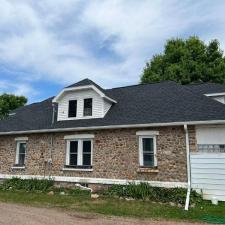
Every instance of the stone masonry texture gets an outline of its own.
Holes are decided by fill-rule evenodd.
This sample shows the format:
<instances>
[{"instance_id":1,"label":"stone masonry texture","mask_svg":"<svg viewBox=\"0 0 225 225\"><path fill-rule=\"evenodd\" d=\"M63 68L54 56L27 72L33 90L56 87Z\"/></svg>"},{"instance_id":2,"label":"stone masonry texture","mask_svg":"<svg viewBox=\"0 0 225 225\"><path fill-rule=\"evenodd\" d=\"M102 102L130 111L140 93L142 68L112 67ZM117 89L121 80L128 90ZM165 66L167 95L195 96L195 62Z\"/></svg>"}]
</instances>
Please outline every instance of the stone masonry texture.
<instances>
[{"instance_id":1,"label":"stone masonry texture","mask_svg":"<svg viewBox=\"0 0 225 225\"><path fill-rule=\"evenodd\" d=\"M183 126L175 126L173 127L164 127L129 129L118 129L75 132L49 133L20 135L0 136L0 174L42 175L65 176L99 178L122 179L130 179L139 180L177 182L187 182L185 136ZM66 141L63 136L75 134L94 134L93 159L93 172L83 171L63 171L66 155ZM157 157L158 167L156 172L151 170L143 171L139 169L139 159L138 136L136 136L136 131L150 130L159 131L157 138ZM27 146L27 151L25 163L25 169L14 169L11 167L15 164L16 146L15 137L28 137ZM195 127L189 126L189 132L190 146L192 151L196 151ZM52 167L49 167L46 161L52 157Z\"/></svg>"}]
</instances>

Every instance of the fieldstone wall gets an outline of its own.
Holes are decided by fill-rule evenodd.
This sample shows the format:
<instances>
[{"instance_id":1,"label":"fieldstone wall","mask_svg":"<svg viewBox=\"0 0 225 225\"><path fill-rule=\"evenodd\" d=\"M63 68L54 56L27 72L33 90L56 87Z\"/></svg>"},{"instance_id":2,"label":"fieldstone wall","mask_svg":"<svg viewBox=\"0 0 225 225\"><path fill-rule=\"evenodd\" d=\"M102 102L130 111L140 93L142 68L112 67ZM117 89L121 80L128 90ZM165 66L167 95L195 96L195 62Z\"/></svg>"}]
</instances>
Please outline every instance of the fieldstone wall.
<instances>
[{"instance_id":1,"label":"fieldstone wall","mask_svg":"<svg viewBox=\"0 0 225 225\"><path fill-rule=\"evenodd\" d=\"M102 130L79 132L74 132L35 134L15 136L0 136L0 174L5 174L42 175L65 176L101 178L120 179L129 179L142 180L183 182L187 182L186 169L186 159L185 136L184 130L182 126L174 127L157 127L149 129L144 128L140 129L124 129ZM64 138L65 135L82 134L94 134L93 165L93 171L63 171L66 155L66 142ZM135 133L141 130L150 130L159 131L157 138L157 155L158 169L143 170L139 168L138 138ZM12 169L15 162L16 146L15 137L28 136L26 162L25 169ZM189 127L189 134L191 150L195 151L196 147L195 128ZM52 166L49 167L46 161L52 157Z\"/></svg>"}]
</instances>

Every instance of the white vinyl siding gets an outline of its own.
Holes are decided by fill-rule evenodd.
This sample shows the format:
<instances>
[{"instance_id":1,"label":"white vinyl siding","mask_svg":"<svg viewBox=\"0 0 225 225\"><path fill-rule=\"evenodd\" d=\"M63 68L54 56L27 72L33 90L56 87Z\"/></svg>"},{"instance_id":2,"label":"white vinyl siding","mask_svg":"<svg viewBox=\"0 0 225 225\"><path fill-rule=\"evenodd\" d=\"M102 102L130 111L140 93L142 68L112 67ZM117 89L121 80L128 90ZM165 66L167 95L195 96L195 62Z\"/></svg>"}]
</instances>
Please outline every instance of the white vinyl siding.
<instances>
[{"instance_id":1,"label":"white vinyl siding","mask_svg":"<svg viewBox=\"0 0 225 225\"><path fill-rule=\"evenodd\" d=\"M104 102L104 115L107 113L112 105L112 103L106 100Z\"/></svg>"},{"instance_id":2,"label":"white vinyl siding","mask_svg":"<svg viewBox=\"0 0 225 225\"><path fill-rule=\"evenodd\" d=\"M225 153L223 153L224 149L225 141L225 127L217 125L218 126L209 126L196 126L196 136L198 148L198 153L191 153L191 175L192 187L196 190L203 193L204 199L210 200L215 197L221 201L225 201Z\"/></svg>"},{"instance_id":3,"label":"white vinyl siding","mask_svg":"<svg viewBox=\"0 0 225 225\"><path fill-rule=\"evenodd\" d=\"M97 93L93 90L89 89L91 90L81 90L74 92L69 92L64 95L60 100L58 104L58 121L63 120L79 119L90 118L100 118L104 117L104 99ZM69 100L77 100L77 114L76 118L69 118L68 115L68 108ZM83 115L84 103L84 99L88 99L86 98L91 98L93 99L92 108L92 116L85 116Z\"/></svg>"},{"instance_id":4,"label":"white vinyl siding","mask_svg":"<svg viewBox=\"0 0 225 225\"><path fill-rule=\"evenodd\" d=\"M215 97L210 97L213 99L224 104L225 104L225 96L213 96Z\"/></svg>"},{"instance_id":5,"label":"white vinyl siding","mask_svg":"<svg viewBox=\"0 0 225 225\"><path fill-rule=\"evenodd\" d=\"M199 192L202 192L203 194L204 199L206 199L210 200L214 197L221 201L225 201L225 153L191 153L191 173L192 187Z\"/></svg>"},{"instance_id":6,"label":"white vinyl siding","mask_svg":"<svg viewBox=\"0 0 225 225\"><path fill-rule=\"evenodd\" d=\"M197 144L205 144L212 145L221 144L221 145L225 144L225 127L219 126L215 127L197 127L196 130L196 134Z\"/></svg>"}]
</instances>

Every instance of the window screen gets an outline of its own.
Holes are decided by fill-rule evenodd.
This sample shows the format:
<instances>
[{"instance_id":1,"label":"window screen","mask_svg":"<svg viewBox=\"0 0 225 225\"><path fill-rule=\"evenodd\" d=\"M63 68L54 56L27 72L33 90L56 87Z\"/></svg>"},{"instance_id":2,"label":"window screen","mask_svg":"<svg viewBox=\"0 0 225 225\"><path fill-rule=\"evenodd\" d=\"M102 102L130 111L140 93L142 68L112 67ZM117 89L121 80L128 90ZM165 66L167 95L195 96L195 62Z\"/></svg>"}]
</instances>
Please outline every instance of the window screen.
<instances>
[{"instance_id":1,"label":"window screen","mask_svg":"<svg viewBox=\"0 0 225 225\"><path fill-rule=\"evenodd\" d=\"M18 159L18 165L19 165L23 166L25 163L26 148L26 143L17 143L19 144Z\"/></svg>"},{"instance_id":2,"label":"window screen","mask_svg":"<svg viewBox=\"0 0 225 225\"><path fill-rule=\"evenodd\" d=\"M154 149L153 138L144 138L142 139L143 147L142 145L143 149L143 166L152 167L154 166Z\"/></svg>"},{"instance_id":3,"label":"window screen","mask_svg":"<svg viewBox=\"0 0 225 225\"><path fill-rule=\"evenodd\" d=\"M78 151L78 141L71 141L70 144L70 158L69 163L72 167L72 165L75 166L77 165Z\"/></svg>"},{"instance_id":4,"label":"window screen","mask_svg":"<svg viewBox=\"0 0 225 225\"><path fill-rule=\"evenodd\" d=\"M86 166L90 166L91 164L91 141L89 140L85 141L84 139L83 144L83 165Z\"/></svg>"}]
</instances>

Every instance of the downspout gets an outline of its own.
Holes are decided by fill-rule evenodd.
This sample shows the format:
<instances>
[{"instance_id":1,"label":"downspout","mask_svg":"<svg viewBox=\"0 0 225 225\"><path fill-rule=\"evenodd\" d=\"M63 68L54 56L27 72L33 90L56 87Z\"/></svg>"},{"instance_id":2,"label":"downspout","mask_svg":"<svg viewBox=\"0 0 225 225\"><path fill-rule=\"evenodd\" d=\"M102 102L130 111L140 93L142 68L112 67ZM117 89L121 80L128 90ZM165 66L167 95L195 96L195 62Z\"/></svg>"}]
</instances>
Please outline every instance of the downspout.
<instances>
[{"instance_id":1,"label":"downspout","mask_svg":"<svg viewBox=\"0 0 225 225\"><path fill-rule=\"evenodd\" d=\"M56 104L52 103L52 121L51 126L53 127L55 120L55 105Z\"/></svg>"},{"instance_id":2,"label":"downspout","mask_svg":"<svg viewBox=\"0 0 225 225\"><path fill-rule=\"evenodd\" d=\"M185 210L188 210L189 206L190 199L191 187L191 179L190 162L190 150L189 139L189 135L188 131L187 124L184 124L185 137L186 145L186 150L187 166L187 176L188 180L187 185L187 192L185 206Z\"/></svg>"}]
</instances>

